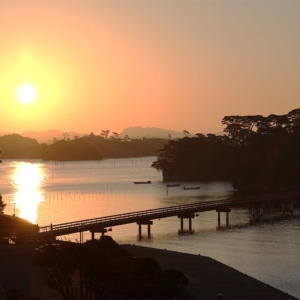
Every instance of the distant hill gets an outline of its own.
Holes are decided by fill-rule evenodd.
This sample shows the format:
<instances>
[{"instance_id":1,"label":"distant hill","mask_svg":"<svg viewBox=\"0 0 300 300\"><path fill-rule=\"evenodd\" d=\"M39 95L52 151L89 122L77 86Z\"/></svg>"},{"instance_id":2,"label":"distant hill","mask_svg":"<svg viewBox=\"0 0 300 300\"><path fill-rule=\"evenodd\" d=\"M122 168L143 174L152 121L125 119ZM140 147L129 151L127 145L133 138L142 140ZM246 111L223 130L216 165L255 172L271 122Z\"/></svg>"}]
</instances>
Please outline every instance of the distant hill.
<instances>
[{"instance_id":1,"label":"distant hill","mask_svg":"<svg viewBox=\"0 0 300 300\"><path fill-rule=\"evenodd\" d=\"M40 143L51 142L54 138L59 139L63 139L65 135L71 139L73 139L75 135L76 136L81 136L84 134L79 134L75 132L65 132L58 130L49 130L45 131L39 131L41 132L35 131L29 131L19 134L25 137L29 137L35 139Z\"/></svg>"},{"instance_id":2,"label":"distant hill","mask_svg":"<svg viewBox=\"0 0 300 300\"><path fill-rule=\"evenodd\" d=\"M71 139L73 139L75 135L80 136L84 135L74 132L65 132L58 130L48 130L44 131L29 131L22 133L18 134L24 137L33 138L31 139L36 139L39 143L43 143L52 142L54 138L58 139L62 139L65 137L62 135L66 134ZM11 135L9 134L14 134L14 132L6 132L4 133L0 133L0 136Z\"/></svg>"},{"instance_id":3,"label":"distant hill","mask_svg":"<svg viewBox=\"0 0 300 300\"><path fill-rule=\"evenodd\" d=\"M153 127L145 127L135 126L133 127L129 127L123 130L119 135L122 139L125 135L127 135L131 138L144 138L142 137L150 138L154 137L161 138L169 138L170 134L172 139L176 138L180 138L184 137L184 136L183 132L180 132L169 130Z\"/></svg>"},{"instance_id":4,"label":"distant hill","mask_svg":"<svg viewBox=\"0 0 300 300\"><path fill-rule=\"evenodd\" d=\"M144 138L142 137L151 138L164 138L168 139L170 134L172 139L183 138L184 136L183 132L169 130L153 127L147 127L136 126L132 127L129 127L123 130L119 135L123 139L127 134L131 138ZM57 139L64 139L64 137L72 139L76 136L84 136L85 134L72 131L70 132L66 132L58 130L48 130L44 131L28 131L23 133L19 133L21 136L30 138L35 139L40 143L45 143L52 142L54 138ZM0 136L10 135L16 132L4 132L0 134ZM215 134L218 135L222 135L225 133L221 131Z\"/></svg>"}]
</instances>

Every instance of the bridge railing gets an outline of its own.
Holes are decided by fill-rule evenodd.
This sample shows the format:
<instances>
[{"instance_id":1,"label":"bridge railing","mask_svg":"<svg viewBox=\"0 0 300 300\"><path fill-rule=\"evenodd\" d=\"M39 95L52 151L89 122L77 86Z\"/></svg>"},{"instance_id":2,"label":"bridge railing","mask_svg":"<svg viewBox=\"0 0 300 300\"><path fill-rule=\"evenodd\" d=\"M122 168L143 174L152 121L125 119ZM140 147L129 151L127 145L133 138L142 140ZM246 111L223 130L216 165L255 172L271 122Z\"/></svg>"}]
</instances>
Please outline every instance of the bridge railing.
<instances>
[{"instance_id":1,"label":"bridge railing","mask_svg":"<svg viewBox=\"0 0 300 300\"><path fill-rule=\"evenodd\" d=\"M273 201L286 200L292 198L300 197L300 192L284 192L286 193L263 194L259 196L255 195L241 198L234 198L194 203L168 207L162 208L157 208L148 210L138 211L114 215L71 222L66 223L42 226L38 229L40 233L44 232L55 231L63 230L73 228L78 228L78 231L85 226L94 225L112 221L123 220L127 220L147 217L150 221L152 216L171 214L175 215L180 213L191 212L191 211L195 212L207 209L207 210L212 209L219 207L225 207L234 206L265 201Z\"/></svg>"}]
</instances>

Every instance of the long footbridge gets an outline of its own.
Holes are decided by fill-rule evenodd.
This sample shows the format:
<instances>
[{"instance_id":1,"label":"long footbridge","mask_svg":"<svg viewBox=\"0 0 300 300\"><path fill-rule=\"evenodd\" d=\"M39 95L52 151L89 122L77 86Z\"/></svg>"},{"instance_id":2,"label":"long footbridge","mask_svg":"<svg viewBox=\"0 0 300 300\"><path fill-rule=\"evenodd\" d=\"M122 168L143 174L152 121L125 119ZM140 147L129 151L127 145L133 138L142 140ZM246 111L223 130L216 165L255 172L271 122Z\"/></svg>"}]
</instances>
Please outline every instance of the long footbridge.
<instances>
[{"instance_id":1,"label":"long footbridge","mask_svg":"<svg viewBox=\"0 0 300 300\"><path fill-rule=\"evenodd\" d=\"M262 215L265 205L280 203L283 211L293 211L293 203L298 200L300 200L300 191L298 192L289 192L258 195L238 198L224 199L212 201L200 202L195 203L147 210L132 212L77 221L59 224L53 224L39 227L38 233L31 234L32 237L39 238L55 238L58 236L66 235L86 231L90 231L93 239L95 233L101 233L103 234L113 227L131 223L135 223L139 225L139 235L141 238L141 225L148 225L148 237L150 237L150 227L153 223L153 220L177 216L177 217L181 219L181 230L183 233L183 219L189 219L189 231L191 231L192 225L192 219L197 216L201 212L216 210L218 213L218 223L220 227L220 212L226 212L226 222L228 226L228 215L231 210L231 208L244 206L252 207L252 216L255 212L258 206L260 215Z\"/></svg>"}]
</instances>

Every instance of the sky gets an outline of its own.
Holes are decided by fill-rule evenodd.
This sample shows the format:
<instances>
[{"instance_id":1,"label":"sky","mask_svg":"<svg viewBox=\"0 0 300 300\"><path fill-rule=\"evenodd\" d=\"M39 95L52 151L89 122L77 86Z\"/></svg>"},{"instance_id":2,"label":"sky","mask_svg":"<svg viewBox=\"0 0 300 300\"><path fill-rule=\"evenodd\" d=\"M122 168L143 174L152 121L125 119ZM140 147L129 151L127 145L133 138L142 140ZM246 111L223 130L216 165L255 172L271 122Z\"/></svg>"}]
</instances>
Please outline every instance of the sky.
<instances>
[{"instance_id":1,"label":"sky","mask_svg":"<svg viewBox=\"0 0 300 300\"><path fill-rule=\"evenodd\" d=\"M0 132L12 132L21 133L29 130L40 131L53 129L98 134L103 130L119 132L130 126L155 127L178 131L187 130L191 133L215 133L223 130L221 121L224 116L235 115L254 115L285 114L300 106L300 0L250 0L192 0L35 0L0 0ZM22 84L29 84L36 90L37 96L34 102L26 105L18 100L17 91Z\"/></svg>"}]
</instances>

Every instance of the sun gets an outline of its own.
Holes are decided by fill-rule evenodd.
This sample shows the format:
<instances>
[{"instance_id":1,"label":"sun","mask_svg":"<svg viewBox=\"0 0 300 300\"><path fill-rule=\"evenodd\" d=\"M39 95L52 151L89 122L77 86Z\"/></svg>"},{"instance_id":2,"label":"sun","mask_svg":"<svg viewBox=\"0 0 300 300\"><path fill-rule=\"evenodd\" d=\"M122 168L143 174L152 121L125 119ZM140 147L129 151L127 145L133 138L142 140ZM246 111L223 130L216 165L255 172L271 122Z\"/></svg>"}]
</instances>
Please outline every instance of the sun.
<instances>
[{"instance_id":1,"label":"sun","mask_svg":"<svg viewBox=\"0 0 300 300\"><path fill-rule=\"evenodd\" d=\"M24 85L20 86L17 92L17 97L19 100L21 102L25 104L29 104L35 101L37 94L36 90L32 85L28 84L22 84Z\"/></svg>"}]
</instances>

